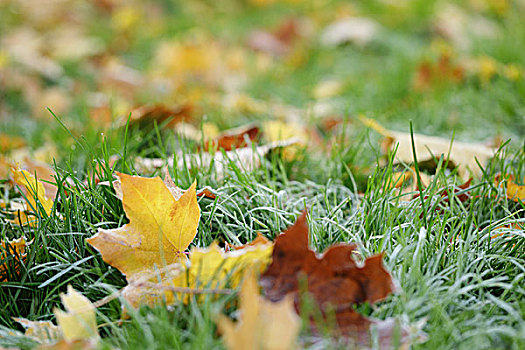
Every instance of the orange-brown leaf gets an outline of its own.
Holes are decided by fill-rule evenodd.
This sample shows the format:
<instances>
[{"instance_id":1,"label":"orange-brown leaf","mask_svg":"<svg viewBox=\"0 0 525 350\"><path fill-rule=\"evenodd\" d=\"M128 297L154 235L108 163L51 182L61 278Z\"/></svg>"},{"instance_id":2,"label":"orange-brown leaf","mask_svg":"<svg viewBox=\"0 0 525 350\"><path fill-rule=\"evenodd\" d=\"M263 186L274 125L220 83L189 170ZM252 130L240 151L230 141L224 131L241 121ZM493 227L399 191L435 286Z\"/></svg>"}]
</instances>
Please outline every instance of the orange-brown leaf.
<instances>
[{"instance_id":1,"label":"orange-brown leaf","mask_svg":"<svg viewBox=\"0 0 525 350\"><path fill-rule=\"evenodd\" d=\"M16 136L12 136L7 134L1 133L0 136L0 153L4 153L9 151L13 149L21 148L21 147L25 146L25 141L23 138Z\"/></svg>"},{"instance_id":2,"label":"orange-brown leaf","mask_svg":"<svg viewBox=\"0 0 525 350\"><path fill-rule=\"evenodd\" d=\"M208 188L204 188L197 192L197 197L203 197L211 199L214 199L218 196L216 194L209 189Z\"/></svg>"},{"instance_id":3,"label":"orange-brown leaf","mask_svg":"<svg viewBox=\"0 0 525 350\"><path fill-rule=\"evenodd\" d=\"M227 131L221 134L216 138L204 144L204 150L208 151L211 149L223 149L226 151L230 151L234 149L245 147L251 142L255 141L260 135L260 131L259 127L255 126L248 126L246 127L238 128Z\"/></svg>"},{"instance_id":4,"label":"orange-brown leaf","mask_svg":"<svg viewBox=\"0 0 525 350\"><path fill-rule=\"evenodd\" d=\"M271 242L264 236L260 233L257 233L257 237L254 240L249 243L243 245L237 246L227 243L225 245L225 250L239 250L243 249L247 247L255 246L261 244L266 244Z\"/></svg>"},{"instance_id":5,"label":"orange-brown leaf","mask_svg":"<svg viewBox=\"0 0 525 350\"><path fill-rule=\"evenodd\" d=\"M190 121L192 115L193 109L192 105L187 104L169 108L163 105L143 106L139 107L133 110L131 113L130 123L152 123L155 121L159 124L168 121L165 127L172 127L181 122Z\"/></svg>"},{"instance_id":6,"label":"orange-brown leaf","mask_svg":"<svg viewBox=\"0 0 525 350\"><path fill-rule=\"evenodd\" d=\"M413 83L414 89L418 91L426 91L431 89L436 86L442 86L452 84L459 84L464 80L465 74L464 68L458 65L453 64L449 56L444 54L439 57L438 62L432 63L428 61L424 61L419 65Z\"/></svg>"},{"instance_id":7,"label":"orange-brown leaf","mask_svg":"<svg viewBox=\"0 0 525 350\"><path fill-rule=\"evenodd\" d=\"M520 201L525 201L525 185L520 185L515 183L514 176L510 175L506 181L501 179L501 175L496 175L495 182L498 187L502 182L506 182L506 197L516 202Z\"/></svg>"}]
</instances>

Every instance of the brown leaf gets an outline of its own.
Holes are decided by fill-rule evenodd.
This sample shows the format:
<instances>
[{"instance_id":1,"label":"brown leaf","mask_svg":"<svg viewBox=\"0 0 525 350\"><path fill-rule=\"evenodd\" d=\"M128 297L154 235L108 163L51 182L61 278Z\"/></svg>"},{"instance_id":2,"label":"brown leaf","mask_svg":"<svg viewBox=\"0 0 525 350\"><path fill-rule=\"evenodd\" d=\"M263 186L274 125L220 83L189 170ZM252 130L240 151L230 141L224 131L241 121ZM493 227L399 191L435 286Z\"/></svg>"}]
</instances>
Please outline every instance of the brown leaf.
<instances>
[{"instance_id":1,"label":"brown leaf","mask_svg":"<svg viewBox=\"0 0 525 350\"><path fill-rule=\"evenodd\" d=\"M169 120L166 125L166 127L173 127L177 124L184 121L189 122L192 116L193 106L186 104L170 108L162 105L144 106L139 107L133 110L131 113L130 123L152 123L155 121L159 124ZM124 119L127 121L127 115Z\"/></svg>"},{"instance_id":2,"label":"brown leaf","mask_svg":"<svg viewBox=\"0 0 525 350\"><path fill-rule=\"evenodd\" d=\"M471 197L471 193L469 191L470 186L473 179L469 178L470 179L458 186L454 186L453 191L453 196L457 197L458 200L462 203L467 204ZM447 189L443 189L440 194L441 198L440 199L440 206L435 206L435 210L439 213L442 214L447 206L449 206L451 197L449 196L449 192ZM421 194L417 193L413 195L412 199L418 198ZM415 190L419 190L416 182L415 184ZM424 199L426 200L429 196L425 194ZM423 213L420 215L422 216L425 214Z\"/></svg>"},{"instance_id":3,"label":"brown leaf","mask_svg":"<svg viewBox=\"0 0 525 350\"><path fill-rule=\"evenodd\" d=\"M293 18L289 18L284 21L281 24L274 32L270 32L262 30L253 31L249 36L247 42L248 46L254 50L264 52L276 56L283 56L290 52L291 47L300 35L299 24L297 20Z\"/></svg>"},{"instance_id":4,"label":"brown leaf","mask_svg":"<svg viewBox=\"0 0 525 350\"><path fill-rule=\"evenodd\" d=\"M258 126L244 126L242 127L228 130L221 134L213 140L209 141L204 144L204 150L208 151L211 149L217 150L218 149L223 149L226 151L231 151L231 150L248 146L248 143L254 141L260 137L261 132Z\"/></svg>"},{"instance_id":5,"label":"brown leaf","mask_svg":"<svg viewBox=\"0 0 525 350\"><path fill-rule=\"evenodd\" d=\"M413 82L413 88L417 91L426 91L438 86L442 86L450 84L459 84L465 79L465 69L461 66L452 63L450 56L446 54L442 54L438 60L439 61L433 63L425 60L418 66Z\"/></svg>"},{"instance_id":6,"label":"brown leaf","mask_svg":"<svg viewBox=\"0 0 525 350\"><path fill-rule=\"evenodd\" d=\"M261 284L265 292L266 297L272 301L279 301L287 295L292 294L298 308L300 296L300 282L304 279L307 290L322 312L326 317L333 311L339 333L356 339L360 343L367 344L369 326L376 322L358 314L352 306L366 302L373 303L383 299L393 291L393 284L391 276L382 263L382 253L368 258L361 268L351 257L356 248L354 244L341 244L332 246L319 258L308 246L308 229L305 212L293 225L276 238L271 264L261 277Z\"/></svg>"},{"instance_id":7,"label":"brown leaf","mask_svg":"<svg viewBox=\"0 0 525 350\"><path fill-rule=\"evenodd\" d=\"M212 192L209 188L204 188L197 192L197 197L205 197L210 199L214 199L218 196L216 194Z\"/></svg>"},{"instance_id":8,"label":"brown leaf","mask_svg":"<svg viewBox=\"0 0 525 350\"><path fill-rule=\"evenodd\" d=\"M470 199L470 194L466 191L470 186L473 179L474 178L469 178L467 181L460 185L454 187L453 191L460 201L464 203ZM448 193L449 192L445 189L441 191L441 197L443 197L445 202L449 203ZM414 194L413 198L415 198L419 197L419 193L415 194ZM428 196L425 196L424 199L428 199ZM418 190L417 186L417 182L416 185L416 190Z\"/></svg>"}]
</instances>

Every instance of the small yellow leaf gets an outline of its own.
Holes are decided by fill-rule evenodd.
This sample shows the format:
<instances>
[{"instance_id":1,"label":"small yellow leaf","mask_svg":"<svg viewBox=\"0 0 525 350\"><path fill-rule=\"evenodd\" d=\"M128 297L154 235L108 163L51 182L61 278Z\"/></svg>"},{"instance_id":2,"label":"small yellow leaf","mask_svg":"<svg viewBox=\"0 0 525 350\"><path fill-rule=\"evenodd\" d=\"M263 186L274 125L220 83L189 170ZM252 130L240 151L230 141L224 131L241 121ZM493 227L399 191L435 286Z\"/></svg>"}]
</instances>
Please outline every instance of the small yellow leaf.
<instances>
[{"instance_id":1,"label":"small yellow leaf","mask_svg":"<svg viewBox=\"0 0 525 350\"><path fill-rule=\"evenodd\" d=\"M249 268L257 268L261 274L269 263L273 249L273 244L269 241L249 246L248 244L245 248L227 252L222 251L215 242L206 249L198 248L193 249L190 256L190 260L191 266L189 271L190 281L190 285L196 286L197 280L202 287L211 283L209 282L217 282L212 285L216 288L220 288L229 276L231 287L237 286L240 281L240 273Z\"/></svg>"},{"instance_id":2,"label":"small yellow leaf","mask_svg":"<svg viewBox=\"0 0 525 350\"><path fill-rule=\"evenodd\" d=\"M300 148L309 142L310 138L304 127L295 123L288 123L277 120L270 121L267 121L262 124L262 129L264 137L270 142L282 142L282 140L287 140L296 139L298 144L289 146L284 149L282 154L285 159L291 160L295 158Z\"/></svg>"},{"instance_id":3,"label":"small yellow leaf","mask_svg":"<svg viewBox=\"0 0 525 350\"><path fill-rule=\"evenodd\" d=\"M262 124L262 130L265 137L269 142L272 142L286 140L294 138L298 138L301 142L306 143L309 138L303 127L297 124L293 123L286 123L282 121L274 120L270 121L267 121Z\"/></svg>"},{"instance_id":4,"label":"small yellow leaf","mask_svg":"<svg viewBox=\"0 0 525 350\"><path fill-rule=\"evenodd\" d=\"M318 83L313 89L312 94L314 98L318 100L330 98L341 94L343 89L343 85L341 81L337 80L325 80Z\"/></svg>"},{"instance_id":5,"label":"small yellow leaf","mask_svg":"<svg viewBox=\"0 0 525 350\"><path fill-rule=\"evenodd\" d=\"M24 237L18 239L10 241L0 241L0 282L4 282L7 281L9 266L14 266L15 270L19 269L21 264L20 260L25 260L26 254L25 250L27 245L28 245L32 242L27 243ZM16 259L13 264L12 259Z\"/></svg>"},{"instance_id":6,"label":"small yellow leaf","mask_svg":"<svg viewBox=\"0 0 525 350\"><path fill-rule=\"evenodd\" d=\"M22 187L25 193L29 207L29 209L35 212L38 212L37 200L41 204L46 214L50 215L53 204L53 200L47 197L43 184L39 181L31 174L27 171L19 168L15 169L12 169L15 183Z\"/></svg>"},{"instance_id":7,"label":"small yellow leaf","mask_svg":"<svg viewBox=\"0 0 525 350\"><path fill-rule=\"evenodd\" d=\"M153 286L159 279L159 274L152 270L149 275L145 275L141 279L137 274L137 279L124 288L123 295L132 306L147 305L152 305L163 299L168 305L180 300L189 300L183 294L174 292L164 287L189 288L197 290L205 288L220 289L225 287L228 281L231 287L237 286L241 279L241 274L247 269L254 269L261 272L266 268L270 261L273 248L273 243L258 236L252 243L232 251L224 252L215 242L209 248L194 248L190 253L189 266L176 264L160 275L161 282L157 283L158 289ZM151 281L144 286L143 281Z\"/></svg>"},{"instance_id":8,"label":"small yellow leaf","mask_svg":"<svg viewBox=\"0 0 525 350\"><path fill-rule=\"evenodd\" d=\"M290 296L276 303L266 300L259 295L259 290L254 272L250 271L245 277L241 288L240 297L240 304L241 320L234 324L230 319L222 315L219 318L217 324L228 350L245 350L249 349L260 350L282 350L293 349L295 346L295 341L299 331L300 325L300 319L295 312L293 300Z\"/></svg>"},{"instance_id":9,"label":"small yellow leaf","mask_svg":"<svg viewBox=\"0 0 525 350\"><path fill-rule=\"evenodd\" d=\"M96 322L95 308L89 300L70 286L68 286L67 294L61 294L61 299L66 309L66 312L58 309L54 310L58 325L62 331L64 339L68 341L82 340L94 337L98 337L97 323Z\"/></svg>"},{"instance_id":10,"label":"small yellow leaf","mask_svg":"<svg viewBox=\"0 0 525 350\"><path fill-rule=\"evenodd\" d=\"M124 210L130 222L120 228L109 230L99 229L98 233L86 241L101 253L104 261L120 270L127 277L128 281L136 274L146 271L152 271L155 266L159 267L169 265L177 262L184 257L183 251L189 246L196 234L200 216L200 210L197 202L195 181L191 186L180 198L176 199L170 190L160 178L147 178L117 173L121 184Z\"/></svg>"},{"instance_id":11,"label":"small yellow leaf","mask_svg":"<svg viewBox=\"0 0 525 350\"><path fill-rule=\"evenodd\" d=\"M520 201L525 201L525 185L520 185L515 183L514 181L514 177L513 176L509 176L508 180L506 182L506 197L516 202ZM500 175L496 176L496 185L498 186L501 184Z\"/></svg>"}]
</instances>

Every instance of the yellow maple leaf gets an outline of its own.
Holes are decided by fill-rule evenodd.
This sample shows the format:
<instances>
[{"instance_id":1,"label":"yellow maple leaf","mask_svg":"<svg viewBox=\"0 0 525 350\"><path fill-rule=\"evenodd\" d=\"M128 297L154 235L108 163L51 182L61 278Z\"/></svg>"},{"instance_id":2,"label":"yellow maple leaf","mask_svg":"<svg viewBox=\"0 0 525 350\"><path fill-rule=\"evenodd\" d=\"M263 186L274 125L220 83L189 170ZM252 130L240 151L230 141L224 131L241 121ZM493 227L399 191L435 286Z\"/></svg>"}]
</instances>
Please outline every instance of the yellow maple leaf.
<instances>
[{"instance_id":1,"label":"yellow maple leaf","mask_svg":"<svg viewBox=\"0 0 525 350\"><path fill-rule=\"evenodd\" d=\"M241 288L240 297L240 303L241 319L236 323L232 322L229 318L223 315L219 316L217 324L228 350L280 350L293 349L295 346L295 341L300 328L300 319L295 312L294 307L293 299L289 296L280 301L275 303L267 300L259 295L259 290L254 272L250 271L245 277Z\"/></svg>"},{"instance_id":2,"label":"yellow maple leaf","mask_svg":"<svg viewBox=\"0 0 525 350\"><path fill-rule=\"evenodd\" d=\"M155 283L159 278L158 273L153 272L133 282L124 289L123 295L133 307L145 304L150 306L163 299L168 305L180 300L189 301L182 293L176 291L177 289L188 288L194 290L200 290L204 288L223 289L228 282L230 287L236 287L241 279L241 273L247 269L254 269L262 272L270 262L274 244L262 236L258 236L254 241L235 250L227 252L219 248L215 242L209 248L195 248L190 252L189 264L185 265L176 264L162 274L160 283Z\"/></svg>"},{"instance_id":3,"label":"yellow maple leaf","mask_svg":"<svg viewBox=\"0 0 525 350\"><path fill-rule=\"evenodd\" d=\"M58 325L66 341L72 341L81 340L98 337L97 323L96 322L95 308L91 302L85 297L83 295L76 291L69 285L68 287L67 294L61 294L60 297L67 311L65 312L56 308L54 311Z\"/></svg>"},{"instance_id":4,"label":"yellow maple leaf","mask_svg":"<svg viewBox=\"0 0 525 350\"><path fill-rule=\"evenodd\" d=\"M110 230L100 229L96 235L86 240L102 254L104 261L120 270L127 277L128 281L136 275L146 271L152 271L155 266L165 266L177 262L184 256L183 252L189 245L195 237L200 217L200 210L197 202L195 181L191 186L180 198L176 199L170 190L160 178L147 178L117 173L120 180L122 193L122 201L129 223L119 228Z\"/></svg>"}]
</instances>

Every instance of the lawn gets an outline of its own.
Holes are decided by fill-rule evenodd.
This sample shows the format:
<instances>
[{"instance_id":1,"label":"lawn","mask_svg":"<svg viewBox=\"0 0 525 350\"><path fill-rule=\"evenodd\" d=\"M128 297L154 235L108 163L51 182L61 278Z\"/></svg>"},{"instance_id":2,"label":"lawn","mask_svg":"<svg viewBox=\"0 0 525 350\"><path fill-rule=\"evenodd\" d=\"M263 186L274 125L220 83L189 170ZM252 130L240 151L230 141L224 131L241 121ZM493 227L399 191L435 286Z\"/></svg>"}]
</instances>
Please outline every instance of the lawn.
<instances>
[{"instance_id":1,"label":"lawn","mask_svg":"<svg viewBox=\"0 0 525 350\"><path fill-rule=\"evenodd\" d=\"M490 349L525 349L525 1L519 0L426 1L252 0L209 1L131 0L6 0L0 2L0 336L0 348L131 349L233 349L222 326L224 317L243 323L242 281L248 281L246 266L230 266L226 259L190 283L165 282L163 271L181 260L198 267L197 252L240 246L254 240L259 233L270 240L267 260L250 260L262 285L260 295L271 299L264 277L277 262L279 245L293 230L281 235L307 212L310 248L319 254L336 244L356 244L346 258L356 260L359 272L367 259L380 254L393 291L377 298L357 298L345 307L360 319L353 325L367 341L356 341L355 333L341 330L303 281L305 273L297 273L296 307L301 320L294 347L309 349L339 348ZM131 243L132 250L120 257L118 249L106 253L89 238L133 223L145 230L159 223L152 219L178 200L166 188L187 190L196 181L196 194L189 190L181 197L196 201L186 219L194 215L198 227L175 260L154 237L157 263L145 267L134 249L146 243ZM65 309L61 297L70 286L94 304L98 335L70 341L61 324L57 336L29 333L16 318L57 323L56 309ZM136 269L149 267L149 290L138 290L138 296L157 295L156 303L132 300L122 289L133 285ZM126 174L140 176L145 189L155 175L173 182L132 196ZM376 275L361 273L361 287L385 282ZM255 343L263 322L253 335L252 349L278 349ZM381 319L394 323L380 335ZM320 290L330 297L336 294L326 285ZM285 270L294 263L286 260L277 270ZM15 240L22 238L27 242L15 250ZM248 245L239 256L257 249Z\"/></svg>"}]
</instances>

